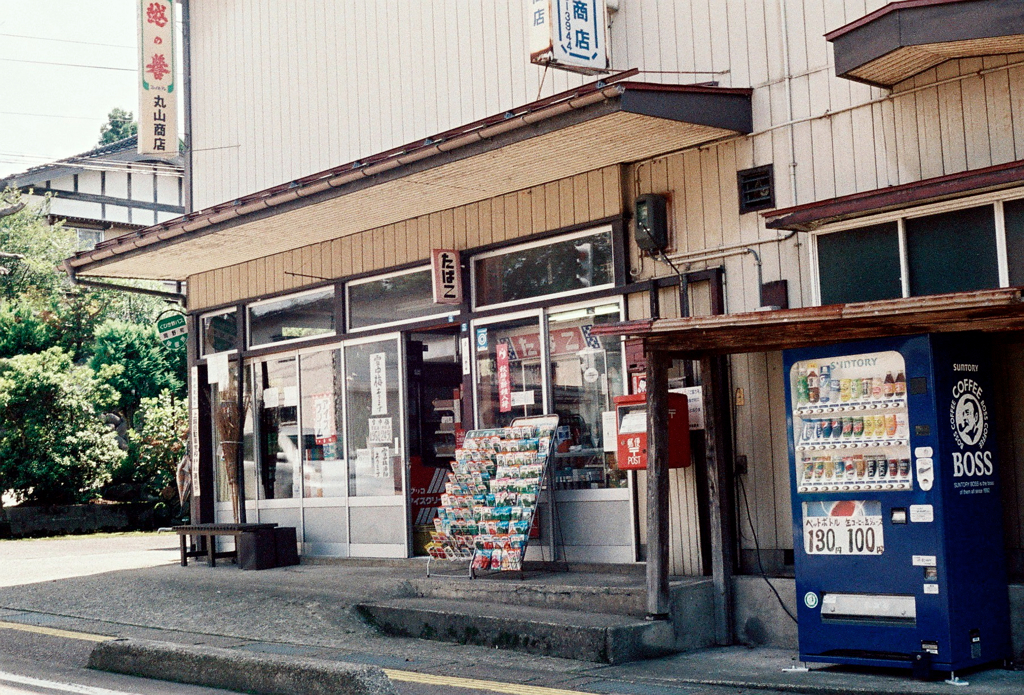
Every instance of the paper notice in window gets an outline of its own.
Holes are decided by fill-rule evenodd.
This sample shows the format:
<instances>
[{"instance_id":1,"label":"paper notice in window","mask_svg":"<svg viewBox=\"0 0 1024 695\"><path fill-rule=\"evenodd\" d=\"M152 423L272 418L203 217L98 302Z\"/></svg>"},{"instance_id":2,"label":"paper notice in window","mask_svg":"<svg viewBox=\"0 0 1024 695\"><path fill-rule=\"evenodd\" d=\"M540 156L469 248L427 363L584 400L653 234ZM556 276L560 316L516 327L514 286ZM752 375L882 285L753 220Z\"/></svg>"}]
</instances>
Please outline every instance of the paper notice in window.
<instances>
[{"instance_id":1,"label":"paper notice in window","mask_svg":"<svg viewBox=\"0 0 1024 695\"><path fill-rule=\"evenodd\" d=\"M607 411L602 413L602 427L603 451L613 453L617 452L617 431L616 412L614 411Z\"/></svg>"}]
</instances>

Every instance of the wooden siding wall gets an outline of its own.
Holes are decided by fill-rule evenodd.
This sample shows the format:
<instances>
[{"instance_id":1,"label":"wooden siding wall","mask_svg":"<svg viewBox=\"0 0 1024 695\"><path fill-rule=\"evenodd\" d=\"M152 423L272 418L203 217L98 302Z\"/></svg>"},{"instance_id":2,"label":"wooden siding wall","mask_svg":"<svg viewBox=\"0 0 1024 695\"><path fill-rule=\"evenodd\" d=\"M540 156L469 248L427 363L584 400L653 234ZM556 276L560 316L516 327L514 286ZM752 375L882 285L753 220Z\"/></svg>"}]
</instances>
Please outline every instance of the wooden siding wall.
<instances>
[{"instance_id":1,"label":"wooden siding wall","mask_svg":"<svg viewBox=\"0 0 1024 695\"><path fill-rule=\"evenodd\" d=\"M188 277L189 309L201 309L301 288L321 281L301 275L327 278L342 278L419 261L429 262L431 248L453 248L465 250L618 215L623 210L619 166L599 170L481 202L419 217L395 224Z\"/></svg>"}]
</instances>

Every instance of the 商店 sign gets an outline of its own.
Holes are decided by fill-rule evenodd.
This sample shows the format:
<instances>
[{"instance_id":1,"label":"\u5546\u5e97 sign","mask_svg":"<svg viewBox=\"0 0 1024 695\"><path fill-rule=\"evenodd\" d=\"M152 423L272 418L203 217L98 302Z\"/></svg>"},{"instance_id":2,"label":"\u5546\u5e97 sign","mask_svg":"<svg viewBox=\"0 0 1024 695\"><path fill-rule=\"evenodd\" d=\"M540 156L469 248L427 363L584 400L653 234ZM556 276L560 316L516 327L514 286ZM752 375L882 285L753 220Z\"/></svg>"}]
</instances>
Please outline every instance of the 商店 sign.
<instances>
[{"instance_id":1,"label":"\u5546\u5e97 sign","mask_svg":"<svg viewBox=\"0 0 1024 695\"><path fill-rule=\"evenodd\" d=\"M177 116L177 94L175 78L174 13L174 0L140 0L139 26L140 66L140 97L138 121L138 154L174 157L178 155Z\"/></svg>"},{"instance_id":2,"label":"\u5546\u5e97 sign","mask_svg":"<svg viewBox=\"0 0 1024 695\"><path fill-rule=\"evenodd\" d=\"M587 74L606 72L609 67L609 55L607 39L607 0L529 0L527 4L531 62Z\"/></svg>"}]
</instances>

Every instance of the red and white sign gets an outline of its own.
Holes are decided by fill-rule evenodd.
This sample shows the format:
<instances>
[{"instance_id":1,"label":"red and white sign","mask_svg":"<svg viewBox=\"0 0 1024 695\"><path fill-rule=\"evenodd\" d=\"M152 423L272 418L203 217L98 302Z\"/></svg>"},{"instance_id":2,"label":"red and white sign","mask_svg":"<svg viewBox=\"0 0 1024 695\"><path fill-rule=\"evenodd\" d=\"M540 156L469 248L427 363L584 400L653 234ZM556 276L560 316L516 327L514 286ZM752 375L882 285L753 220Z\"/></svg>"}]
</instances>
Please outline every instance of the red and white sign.
<instances>
[{"instance_id":1,"label":"red and white sign","mask_svg":"<svg viewBox=\"0 0 1024 695\"><path fill-rule=\"evenodd\" d=\"M496 345L497 380L499 403L499 411L503 413L512 411L511 376L510 369L508 344L503 342Z\"/></svg>"},{"instance_id":2,"label":"red and white sign","mask_svg":"<svg viewBox=\"0 0 1024 695\"><path fill-rule=\"evenodd\" d=\"M445 249L433 249L431 257L431 263L433 295L433 302L437 304L460 305L463 300L460 257L458 251Z\"/></svg>"},{"instance_id":3,"label":"red and white sign","mask_svg":"<svg viewBox=\"0 0 1024 695\"><path fill-rule=\"evenodd\" d=\"M337 442L337 436L335 424L334 393L329 393L316 394L311 397L313 409L314 423L314 438L317 445L331 444Z\"/></svg>"},{"instance_id":4,"label":"red and white sign","mask_svg":"<svg viewBox=\"0 0 1024 695\"><path fill-rule=\"evenodd\" d=\"M138 125L138 154L172 157L178 156L176 68L174 37L174 0L140 0L139 20L140 24L140 99Z\"/></svg>"}]
</instances>

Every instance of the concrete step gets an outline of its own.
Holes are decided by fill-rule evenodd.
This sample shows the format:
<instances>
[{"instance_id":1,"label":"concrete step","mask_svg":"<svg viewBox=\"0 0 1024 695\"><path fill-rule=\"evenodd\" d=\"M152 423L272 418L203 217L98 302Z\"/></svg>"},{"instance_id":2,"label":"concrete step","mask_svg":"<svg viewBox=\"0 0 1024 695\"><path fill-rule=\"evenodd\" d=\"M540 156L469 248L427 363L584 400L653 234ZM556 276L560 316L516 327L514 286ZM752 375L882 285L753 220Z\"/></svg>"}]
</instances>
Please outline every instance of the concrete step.
<instances>
[{"instance_id":1,"label":"concrete step","mask_svg":"<svg viewBox=\"0 0 1024 695\"><path fill-rule=\"evenodd\" d=\"M536 654L602 663L620 663L664 655L676 651L672 624L666 621L648 622L631 616L473 601L417 598L405 598L376 603L359 604L356 608L365 619L386 634L516 650Z\"/></svg>"},{"instance_id":2,"label":"concrete step","mask_svg":"<svg viewBox=\"0 0 1024 695\"><path fill-rule=\"evenodd\" d=\"M498 602L509 605L576 611L587 611L597 605L605 613L643 618L646 614L646 586L631 580L623 581L616 577L589 584L577 577L562 574L541 582L535 578L519 580L496 576L469 581L455 581L433 578L412 579L408 581L414 597L457 601Z\"/></svg>"}]
</instances>

